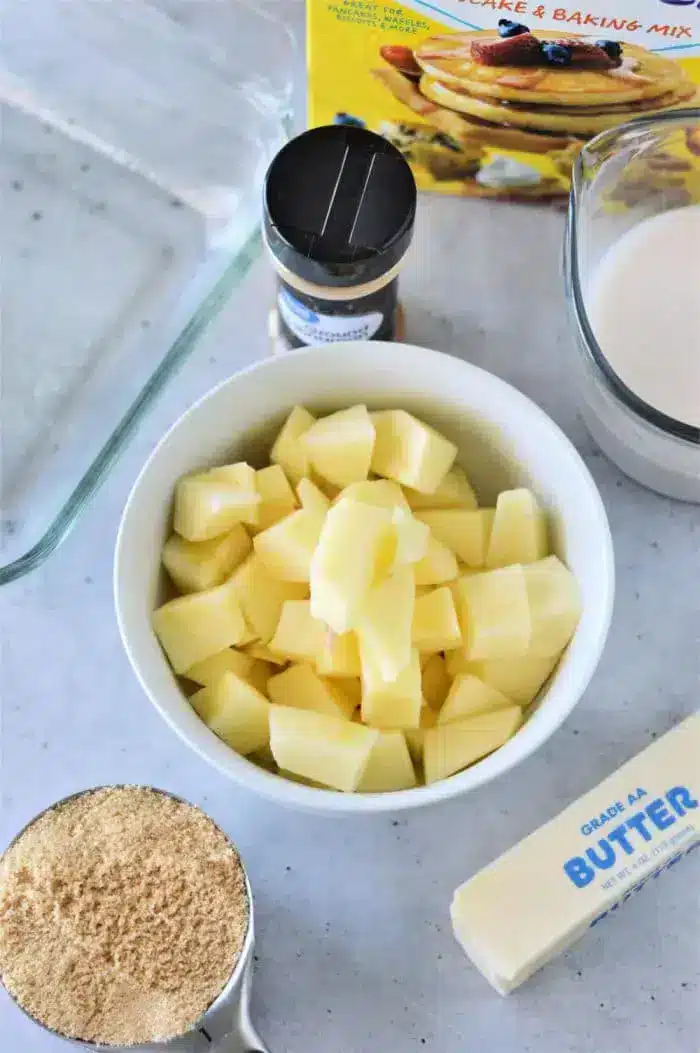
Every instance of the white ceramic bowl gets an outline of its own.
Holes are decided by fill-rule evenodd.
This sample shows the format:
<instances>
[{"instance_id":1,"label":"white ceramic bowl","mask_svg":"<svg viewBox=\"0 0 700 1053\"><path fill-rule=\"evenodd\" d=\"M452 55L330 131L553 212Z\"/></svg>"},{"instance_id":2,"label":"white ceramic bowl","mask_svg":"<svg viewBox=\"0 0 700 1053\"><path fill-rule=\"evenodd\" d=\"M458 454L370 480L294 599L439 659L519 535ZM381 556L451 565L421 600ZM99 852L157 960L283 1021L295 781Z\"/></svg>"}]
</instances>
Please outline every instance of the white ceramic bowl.
<instances>
[{"instance_id":1,"label":"white ceramic bowl","mask_svg":"<svg viewBox=\"0 0 700 1053\"><path fill-rule=\"evenodd\" d=\"M184 414L153 451L135 483L124 512L117 541L114 580L117 617L125 649L143 689L165 720L189 746L231 779L282 804L326 814L391 811L421 806L463 794L513 767L548 739L579 701L599 661L606 639L613 605L614 565L611 537L601 497L582 459L557 426L532 402L502 380L457 358L410 345L359 342L303 350L263 361L225 381ZM465 771L430 786L386 794L345 794L307 787L268 773L235 753L200 721L180 690L151 629L151 615L164 587L159 555L170 525L173 488L180 475L234 459L248 458L262 464L277 428L293 405L301 402L313 410L328 411L361 402L372 408L395 407L407 408L441 430L459 445L458 463L464 466L483 503L493 502L499 490L518 483L532 487L551 515L556 550L576 575L582 591L583 615L573 639L556 672L521 729L505 746Z\"/></svg>"}]
</instances>

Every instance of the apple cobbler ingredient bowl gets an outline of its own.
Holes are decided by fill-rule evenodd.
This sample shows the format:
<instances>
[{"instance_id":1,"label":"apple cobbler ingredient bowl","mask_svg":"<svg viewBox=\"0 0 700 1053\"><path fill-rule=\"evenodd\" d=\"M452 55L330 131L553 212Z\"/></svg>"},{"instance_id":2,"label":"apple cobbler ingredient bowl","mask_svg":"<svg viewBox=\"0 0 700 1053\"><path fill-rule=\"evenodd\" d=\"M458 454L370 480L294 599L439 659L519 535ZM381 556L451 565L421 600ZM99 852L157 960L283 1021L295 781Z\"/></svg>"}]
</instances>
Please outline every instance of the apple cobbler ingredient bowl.
<instances>
[{"instance_id":1,"label":"apple cobbler ingredient bowl","mask_svg":"<svg viewBox=\"0 0 700 1053\"><path fill-rule=\"evenodd\" d=\"M600 495L579 454L558 427L534 403L504 381L455 357L411 345L356 341L327 348L308 348L261 362L226 380L187 411L158 444L137 478L124 511L117 541L114 574L116 611L124 647L142 687L163 718L192 749L234 781L284 805L329 814L404 810L458 796L507 771L541 746L563 722L584 693L602 654L611 618L614 590L614 562L610 531ZM526 486L533 489L549 516L553 549L574 573L581 590L583 613L568 649L515 736L494 753L448 779L408 790L373 794L346 794L296 783L258 767L226 746L196 715L171 670L150 624L153 611L168 593L160 555L170 529L174 487L180 476L228 461L245 459L264 465L274 436L291 408L301 403L314 412L327 412L359 403L375 408L405 408L443 433L458 446L457 460L473 483L481 504L493 504L498 493L507 487Z\"/></svg>"}]
</instances>

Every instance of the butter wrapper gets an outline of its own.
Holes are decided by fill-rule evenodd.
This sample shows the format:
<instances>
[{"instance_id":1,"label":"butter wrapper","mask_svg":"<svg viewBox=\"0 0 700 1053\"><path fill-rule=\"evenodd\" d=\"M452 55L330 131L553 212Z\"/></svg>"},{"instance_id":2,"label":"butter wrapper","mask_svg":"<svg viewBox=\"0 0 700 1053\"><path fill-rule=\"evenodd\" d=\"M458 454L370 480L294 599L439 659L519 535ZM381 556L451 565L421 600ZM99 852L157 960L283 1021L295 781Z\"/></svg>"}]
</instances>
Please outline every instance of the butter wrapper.
<instances>
[{"instance_id":1,"label":"butter wrapper","mask_svg":"<svg viewBox=\"0 0 700 1053\"><path fill-rule=\"evenodd\" d=\"M700 846L700 711L662 737L553 819L501 856L456 890L450 911L455 935L471 960L500 994L508 994L547 962L618 910L622 904Z\"/></svg>"}]
</instances>

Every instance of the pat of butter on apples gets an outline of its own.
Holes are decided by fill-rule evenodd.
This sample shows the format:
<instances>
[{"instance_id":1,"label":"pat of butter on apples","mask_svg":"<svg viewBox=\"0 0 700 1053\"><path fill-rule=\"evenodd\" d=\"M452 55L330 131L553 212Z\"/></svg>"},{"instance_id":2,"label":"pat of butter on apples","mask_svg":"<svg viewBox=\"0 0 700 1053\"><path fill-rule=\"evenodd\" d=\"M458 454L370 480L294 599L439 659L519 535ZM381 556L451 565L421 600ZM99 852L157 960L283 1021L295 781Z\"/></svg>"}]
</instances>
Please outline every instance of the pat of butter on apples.
<instances>
[{"instance_id":1,"label":"pat of butter on apples","mask_svg":"<svg viewBox=\"0 0 700 1053\"><path fill-rule=\"evenodd\" d=\"M700 844L700 711L667 733L594 789L466 882L454 894L451 910L454 933L468 956L499 993L507 994L613 912L652 879L674 866Z\"/></svg>"}]
</instances>

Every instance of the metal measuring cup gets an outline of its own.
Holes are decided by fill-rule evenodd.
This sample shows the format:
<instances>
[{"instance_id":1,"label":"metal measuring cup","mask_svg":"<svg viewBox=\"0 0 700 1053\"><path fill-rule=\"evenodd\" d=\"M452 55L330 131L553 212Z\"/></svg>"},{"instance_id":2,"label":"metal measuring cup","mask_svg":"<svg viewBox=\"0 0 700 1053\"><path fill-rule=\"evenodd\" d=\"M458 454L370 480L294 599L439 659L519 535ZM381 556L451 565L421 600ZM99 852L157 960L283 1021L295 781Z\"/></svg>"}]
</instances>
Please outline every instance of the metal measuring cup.
<instances>
[{"instance_id":1,"label":"metal measuring cup","mask_svg":"<svg viewBox=\"0 0 700 1053\"><path fill-rule=\"evenodd\" d=\"M9 990L5 989L18 1008L38 1026L56 1037L76 1046L106 1053L123 1050L129 1053L270 1053L256 1032L250 1016L250 1004L254 947L254 910L252 892L245 867L236 847L218 825L214 824L235 850L240 862L244 877L248 904L248 924L242 950L231 975L224 988L203 1014L191 1030L166 1042L156 1042L127 1047L109 1044L99 1044L67 1036L49 1027L26 1010ZM197 807L179 796L152 786L117 784L109 786L94 787L68 796L49 806L28 822L9 844L6 852L20 839L29 828L47 813L76 799L99 791L129 788L150 790L193 808Z\"/></svg>"}]
</instances>

